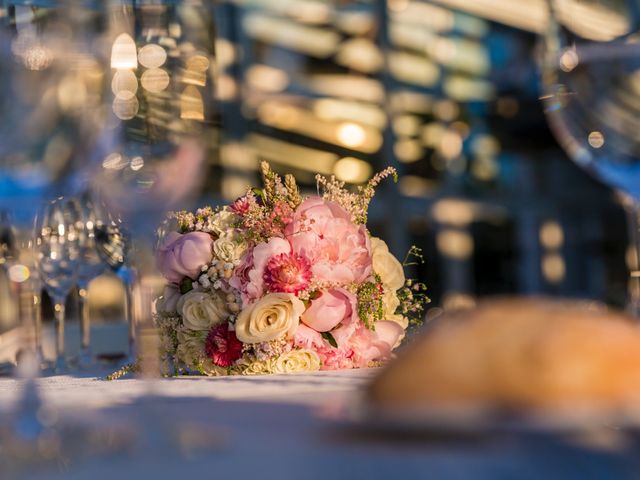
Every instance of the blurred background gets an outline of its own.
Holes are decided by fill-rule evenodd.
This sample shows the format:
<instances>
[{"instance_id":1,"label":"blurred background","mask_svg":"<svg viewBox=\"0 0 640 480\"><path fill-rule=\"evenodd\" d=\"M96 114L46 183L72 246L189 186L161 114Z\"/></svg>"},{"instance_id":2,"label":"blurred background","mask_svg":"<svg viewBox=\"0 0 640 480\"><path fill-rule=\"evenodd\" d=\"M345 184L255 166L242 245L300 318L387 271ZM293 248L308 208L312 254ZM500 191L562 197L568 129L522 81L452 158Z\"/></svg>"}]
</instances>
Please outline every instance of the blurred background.
<instances>
[{"instance_id":1,"label":"blurred background","mask_svg":"<svg viewBox=\"0 0 640 480\"><path fill-rule=\"evenodd\" d=\"M623 209L612 191L592 179L565 156L549 131L539 97L538 34L547 27L544 0L517 2L510 0L235 0L216 4L217 97L220 105L221 128L219 148L210 155L209 173L200 203L213 205L232 201L258 182L258 162L268 160L276 171L294 173L309 192L315 191L314 173L333 175L349 184L358 185L389 164L399 170L399 184L383 184L372 205L369 225L372 232L385 238L396 255L402 258L412 244L423 249L425 262L411 273L429 286L431 316L441 309L467 304L482 296L511 293L544 294L591 298L622 306L626 295L626 225ZM93 318L120 317L123 288L115 278L103 275L90 284ZM0 306L0 330L8 328L13 315L9 305ZM9 288L9 282L0 275L0 288Z\"/></svg>"}]
</instances>

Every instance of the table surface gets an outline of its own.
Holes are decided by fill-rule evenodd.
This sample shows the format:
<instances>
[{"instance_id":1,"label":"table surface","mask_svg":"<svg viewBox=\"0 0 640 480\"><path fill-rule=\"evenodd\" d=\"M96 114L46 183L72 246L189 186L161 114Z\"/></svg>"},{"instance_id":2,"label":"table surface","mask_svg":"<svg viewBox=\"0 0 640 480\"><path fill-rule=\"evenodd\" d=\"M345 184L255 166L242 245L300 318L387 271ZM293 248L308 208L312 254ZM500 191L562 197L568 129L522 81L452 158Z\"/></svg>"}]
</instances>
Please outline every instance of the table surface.
<instances>
[{"instance_id":1,"label":"table surface","mask_svg":"<svg viewBox=\"0 0 640 480\"><path fill-rule=\"evenodd\" d=\"M568 479L640 478L640 450L632 444L613 450L576 446L552 435L515 435L464 437L442 435L411 437L404 435L378 435L356 429L335 415L359 399L364 385L377 373L373 369L309 374L211 378L193 377L160 380L150 383L130 378L107 382L94 377L57 376L39 379L37 383L45 404L61 412L61 418L96 418L105 425L128 425L137 437L134 448L125 454L88 459L75 458L9 478L0 471L1 480L124 479L194 479L204 474L208 478L274 478L319 479L334 478L533 479ZM12 412L25 382L12 379L0 379L0 408ZM174 437L184 438L186 426L197 426L199 432L207 432L207 443L197 449L184 448L184 443L174 441ZM151 391L154 399L143 396Z\"/></svg>"}]
</instances>

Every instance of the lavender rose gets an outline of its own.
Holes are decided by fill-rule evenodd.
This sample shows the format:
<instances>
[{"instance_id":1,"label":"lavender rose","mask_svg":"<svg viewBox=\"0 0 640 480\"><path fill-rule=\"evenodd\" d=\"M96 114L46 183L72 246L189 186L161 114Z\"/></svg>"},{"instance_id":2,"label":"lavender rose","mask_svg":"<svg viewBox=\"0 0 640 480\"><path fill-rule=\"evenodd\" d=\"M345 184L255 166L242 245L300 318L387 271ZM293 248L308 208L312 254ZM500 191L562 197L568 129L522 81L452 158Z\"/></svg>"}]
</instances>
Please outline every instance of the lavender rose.
<instances>
[{"instance_id":1,"label":"lavender rose","mask_svg":"<svg viewBox=\"0 0 640 480\"><path fill-rule=\"evenodd\" d=\"M212 239L209 234L201 232L193 232L182 234L176 232L172 232L167 235L157 251L157 262L159 270L167 280L174 283L178 283L185 277L196 278L200 272L202 266L209 263L212 259Z\"/></svg>"}]
</instances>

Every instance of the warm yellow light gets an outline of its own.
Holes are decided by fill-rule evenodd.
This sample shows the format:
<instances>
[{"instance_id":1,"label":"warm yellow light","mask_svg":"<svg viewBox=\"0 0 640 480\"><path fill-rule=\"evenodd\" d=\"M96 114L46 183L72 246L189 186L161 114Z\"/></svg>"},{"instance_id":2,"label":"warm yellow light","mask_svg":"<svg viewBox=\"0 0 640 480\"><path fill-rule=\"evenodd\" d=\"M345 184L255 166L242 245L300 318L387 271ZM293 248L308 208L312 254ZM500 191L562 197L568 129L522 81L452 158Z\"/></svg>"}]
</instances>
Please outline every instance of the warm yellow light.
<instances>
[{"instance_id":1,"label":"warm yellow light","mask_svg":"<svg viewBox=\"0 0 640 480\"><path fill-rule=\"evenodd\" d=\"M472 255L474 248L473 238L471 236L468 232L450 229L446 229L437 234L436 241L437 247L442 255L458 260L463 260L468 258Z\"/></svg>"},{"instance_id":2,"label":"warm yellow light","mask_svg":"<svg viewBox=\"0 0 640 480\"><path fill-rule=\"evenodd\" d=\"M549 254L544 256L542 262L542 272L545 279L550 283L555 284L560 283L564 279L566 271L565 263L561 255L553 253L555 254Z\"/></svg>"},{"instance_id":3,"label":"warm yellow light","mask_svg":"<svg viewBox=\"0 0 640 480\"><path fill-rule=\"evenodd\" d=\"M402 194L409 197L427 197L432 194L436 187L434 182L425 178L413 175L405 175L399 178L399 189Z\"/></svg>"},{"instance_id":4,"label":"warm yellow light","mask_svg":"<svg viewBox=\"0 0 640 480\"><path fill-rule=\"evenodd\" d=\"M371 176L372 172L372 168L370 164L357 158L349 157L345 157L336 162L334 169L335 174L338 179L345 182L358 184L367 181Z\"/></svg>"},{"instance_id":5,"label":"warm yellow light","mask_svg":"<svg viewBox=\"0 0 640 480\"><path fill-rule=\"evenodd\" d=\"M469 224L474 220L475 214L475 210L473 204L464 201L451 199L444 199L439 201L433 206L432 213L435 219L440 223L444 223L457 226L464 226Z\"/></svg>"},{"instance_id":6,"label":"warm yellow light","mask_svg":"<svg viewBox=\"0 0 640 480\"><path fill-rule=\"evenodd\" d=\"M165 63L167 58L167 54L164 48L156 44L148 44L141 48L138 54L138 60L140 64L147 68L159 68Z\"/></svg>"},{"instance_id":7,"label":"warm yellow light","mask_svg":"<svg viewBox=\"0 0 640 480\"><path fill-rule=\"evenodd\" d=\"M205 72L209 68L210 62L209 58L202 54L198 54L192 56L188 58L186 62L186 66L187 70L199 72Z\"/></svg>"},{"instance_id":8,"label":"warm yellow light","mask_svg":"<svg viewBox=\"0 0 640 480\"><path fill-rule=\"evenodd\" d=\"M329 98L322 98L317 100L313 104L313 111L321 120L336 121L348 121L370 126L374 127L381 130L386 126L387 118L385 112L378 106L370 103L351 101L343 99Z\"/></svg>"},{"instance_id":9,"label":"warm yellow light","mask_svg":"<svg viewBox=\"0 0 640 480\"><path fill-rule=\"evenodd\" d=\"M135 117L139 109L139 103L136 96L127 91L119 93L113 101L112 108L115 115L122 120L129 120Z\"/></svg>"},{"instance_id":10,"label":"warm yellow light","mask_svg":"<svg viewBox=\"0 0 640 480\"><path fill-rule=\"evenodd\" d=\"M247 82L249 85L258 90L269 92L279 92L284 90L289 84L289 79L287 74L285 71L266 65L254 65L248 69L246 76Z\"/></svg>"},{"instance_id":11,"label":"warm yellow light","mask_svg":"<svg viewBox=\"0 0 640 480\"><path fill-rule=\"evenodd\" d=\"M472 175L481 180L486 181L493 179L498 175L499 170L499 166L495 159L491 157L477 157L471 165L471 171Z\"/></svg>"},{"instance_id":12,"label":"warm yellow light","mask_svg":"<svg viewBox=\"0 0 640 480\"><path fill-rule=\"evenodd\" d=\"M131 159L130 166L131 170L136 171L138 171L143 168L144 164L144 160L142 157L138 156Z\"/></svg>"},{"instance_id":13,"label":"warm yellow light","mask_svg":"<svg viewBox=\"0 0 640 480\"><path fill-rule=\"evenodd\" d=\"M117 153L111 153L103 160L102 164L103 168L113 170L118 170L123 168L127 165L121 154Z\"/></svg>"},{"instance_id":14,"label":"warm yellow light","mask_svg":"<svg viewBox=\"0 0 640 480\"><path fill-rule=\"evenodd\" d=\"M222 194L225 199L233 200L245 194L251 184L251 180L248 177L239 175L227 175L223 178L222 185Z\"/></svg>"},{"instance_id":15,"label":"warm yellow light","mask_svg":"<svg viewBox=\"0 0 640 480\"><path fill-rule=\"evenodd\" d=\"M601 132L597 131L593 131L589 134L588 138L588 142L590 146L596 149L600 148L605 144L605 140L604 136Z\"/></svg>"},{"instance_id":16,"label":"warm yellow light","mask_svg":"<svg viewBox=\"0 0 640 480\"><path fill-rule=\"evenodd\" d=\"M379 48L370 40L363 38L356 38L342 43L335 57L337 63L352 69L367 73L377 72L383 65L383 55Z\"/></svg>"},{"instance_id":17,"label":"warm yellow light","mask_svg":"<svg viewBox=\"0 0 640 480\"><path fill-rule=\"evenodd\" d=\"M85 83L76 75L67 75L60 83L57 90L58 103L63 110L69 110L81 107L86 104L87 96L87 91Z\"/></svg>"},{"instance_id":18,"label":"warm yellow light","mask_svg":"<svg viewBox=\"0 0 640 480\"><path fill-rule=\"evenodd\" d=\"M229 75L219 75L216 85L216 97L220 100L225 101L229 101L236 97L238 91L238 87L236 81Z\"/></svg>"},{"instance_id":19,"label":"warm yellow light","mask_svg":"<svg viewBox=\"0 0 640 480\"><path fill-rule=\"evenodd\" d=\"M111 68L118 69L135 69L138 65L136 45L132 37L128 34L122 32L114 41L111 53Z\"/></svg>"},{"instance_id":20,"label":"warm yellow light","mask_svg":"<svg viewBox=\"0 0 640 480\"><path fill-rule=\"evenodd\" d=\"M116 96L124 92L128 92L131 94L135 95L137 91L138 87L138 81L136 75L130 70L119 70L114 74L111 85L112 91Z\"/></svg>"},{"instance_id":21,"label":"warm yellow light","mask_svg":"<svg viewBox=\"0 0 640 480\"><path fill-rule=\"evenodd\" d=\"M563 230L559 223L552 221L547 221L541 225L539 236L541 244L547 249L557 249L561 247L564 241L564 235Z\"/></svg>"},{"instance_id":22,"label":"warm yellow light","mask_svg":"<svg viewBox=\"0 0 640 480\"><path fill-rule=\"evenodd\" d=\"M29 279L30 275L30 270L24 265L19 264L11 266L8 270L9 279L13 282L17 283L21 283Z\"/></svg>"},{"instance_id":23,"label":"warm yellow light","mask_svg":"<svg viewBox=\"0 0 640 480\"><path fill-rule=\"evenodd\" d=\"M408 163L416 162L422 158L424 152L422 146L419 141L409 138L397 140L394 146L394 152L395 154L401 162Z\"/></svg>"},{"instance_id":24,"label":"warm yellow light","mask_svg":"<svg viewBox=\"0 0 640 480\"><path fill-rule=\"evenodd\" d=\"M141 77L141 83L144 89L152 93L158 93L164 90L168 87L170 82L170 78L168 74L164 69L158 68L152 68L144 72Z\"/></svg>"},{"instance_id":25,"label":"warm yellow light","mask_svg":"<svg viewBox=\"0 0 640 480\"><path fill-rule=\"evenodd\" d=\"M419 117L413 115L408 114L404 115L399 115L394 118L392 123L394 132L398 135L403 136L413 136L418 135L421 124Z\"/></svg>"},{"instance_id":26,"label":"warm yellow light","mask_svg":"<svg viewBox=\"0 0 640 480\"><path fill-rule=\"evenodd\" d=\"M569 48L564 51L560 57L559 61L560 67L564 72L570 72L579 64L579 59L575 48Z\"/></svg>"},{"instance_id":27,"label":"warm yellow light","mask_svg":"<svg viewBox=\"0 0 640 480\"><path fill-rule=\"evenodd\" d=\"M204 120L204 106L202 96L196 87L190 85L186 87L181 95L180 101L181 113L181 119L200 120Z\"/></svg>"},{"instance_id":28,"label":"warm yellow light","mask_svg":"<svg viewBox=\"0 0 640 480\"><path fill-rule=\"evenodd\" d=\"M38 71L43 70L50 66L53 60L53 54L49 49L39 44L37 44L27 48L22 57L24 65L30 70Z\"/></svg>"},{"instance_id":29,"label":"warm yellow light","mask_svg":"<svg viewBox=\"0 0 640 480\"><path fill-rule=\"evenodd\" d=\"M454 159L458 157L461 153L463 144L460 135L456 132L452 130L448 130L443 133L440 144L439 149L441 154L447 159Z\"/></svg>"},{"instance_id":30,"label":"warm yellow light","mask_svg":"<svg viewBox=\"0 0 640 480\"><path fill-rule=\"evenodd\" d=\"M475 155L484 156L493 156L497 155L500 151L500 145L497 139L493 136L484 134L480 134L475 136L472 142L471 146L471 150Z\"/></svg>"},{"instance_id":31,"label":"warm yellow light","mask_svg":"<svg viewBox=\"0 0 640 480\"><path fill-rule=\"evenodd\" d=\"M220 38L215 41L216 62L219 68L223 69L234 63L236 58L235 47L233 43L226 39Z\"/></svg>"},{"instance_id":32,"label":"warm yellow light","mask_svg":"<svg viewBox=\"0 0 640 480\"><path fill-rule=\"evenodd\" d=\"M360 125L349 122L338 125L336 133L337 138L339 142L348 147L353 148L361 146L366 141L366 132Z\"/></svg>"}]
</instances>

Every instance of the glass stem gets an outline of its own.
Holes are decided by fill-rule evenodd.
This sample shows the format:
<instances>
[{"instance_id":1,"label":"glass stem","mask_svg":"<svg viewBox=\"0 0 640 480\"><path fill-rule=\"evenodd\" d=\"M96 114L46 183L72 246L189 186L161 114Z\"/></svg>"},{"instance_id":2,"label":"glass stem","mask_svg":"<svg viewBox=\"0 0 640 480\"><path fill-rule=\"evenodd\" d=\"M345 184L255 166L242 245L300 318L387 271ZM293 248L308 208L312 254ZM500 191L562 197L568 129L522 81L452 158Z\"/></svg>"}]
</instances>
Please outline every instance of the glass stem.
<instances>
[{"instance_id":1,"label":"glass stem","mask_svg":"<svg viewBox=\"0 0 640 480\"><path fill-rule=\"evenodd\" d=\"M136 361L135 355L136 327L135 318L133 314L133 306L132 289L134 286L133 282L125 282L125 293L124 314L128 330L128 362L132 363Z\"/></svg>"},{"instance_id":2,"label":"glass stem","mask_svg":"<svg viewBox=\"0 0 640 480\"><path fill-rule=\"evenodd\" d=\"M65 349L65 309L64 300L56 301L54 309L55 322L56 350L55 373L61 373L66 370Z\"/></svg>"},{"instance_id":3,"label":"glass stem","mask_svg":"<svg viewBox=\"0 0 640 480\"><path fill-rule=\"evenodd\" d=\"M88 293L88 284L82 284L78 286L78 298L80 314L80 331L81 337L79 357L79 363L81 367L88 367L91 363L91 353L90 348L91 336L90 327L91 329L89 305L87 297Z\"/></svg>"},{"instance_id":4,"label":"glass stem","mask_svg":"<svg viewBox=\"0 0 640 480\"><path fill-rule=\"evenodd\" d=\"M640 204L627 199L625 203L628 221L629 235L629 246L627 258L627 264L629 269L628 292L628 296L626 306L627 312L635 318L640 319Z\"/></svg>"},{"instance_id":5,"label":"glass stem","mask_svg":"<svg viewBox=\"0 0 640 480\"><path fill-rule=\"evenodd\" d=\"M42 342L42 302L40 290L34 290L33 294L34 322L34 332L35 354L40 366L44 360L44 356Z\"/></svg>"}]
</instances>

